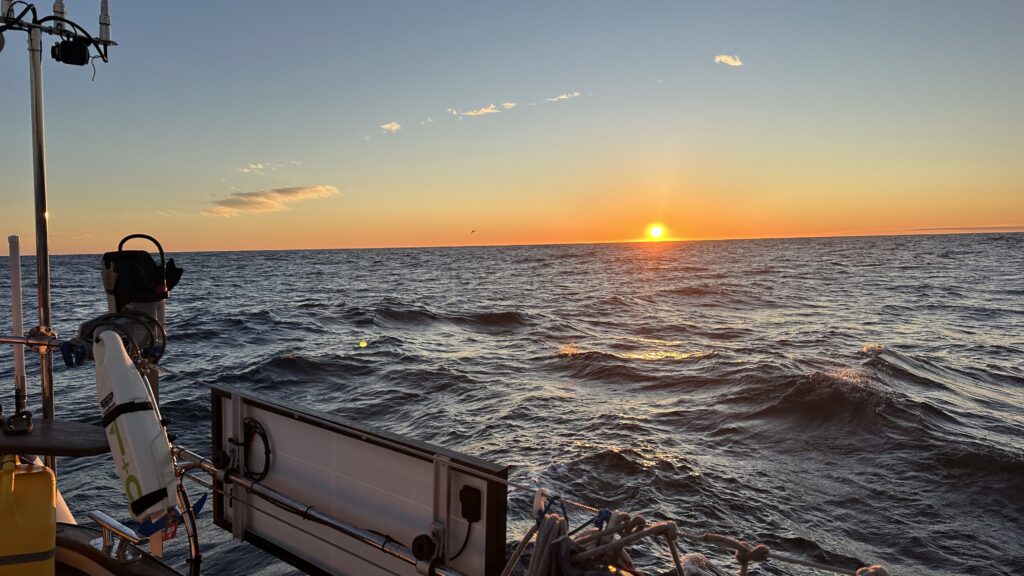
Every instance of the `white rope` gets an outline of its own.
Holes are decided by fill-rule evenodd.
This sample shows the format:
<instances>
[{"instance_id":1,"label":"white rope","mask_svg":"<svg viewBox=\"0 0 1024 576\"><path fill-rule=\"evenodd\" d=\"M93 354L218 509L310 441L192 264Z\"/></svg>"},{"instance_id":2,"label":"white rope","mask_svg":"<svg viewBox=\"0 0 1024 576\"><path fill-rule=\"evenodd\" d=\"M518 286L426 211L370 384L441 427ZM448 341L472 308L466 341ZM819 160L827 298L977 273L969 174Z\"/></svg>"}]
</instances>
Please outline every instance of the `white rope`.
<instances>
[{"instance_id":1,"label":"white rope","mask_svg":"<svg viewBox=\"0 0 1024 576\"><path fill-rule=\"evenodd\" d=\"M565 520L557 514L550 514L544 517L537 535L537 539L526 576L550 576L552 545L556 540L567 535L567 526Z\"/></svg>"}]
</instances>

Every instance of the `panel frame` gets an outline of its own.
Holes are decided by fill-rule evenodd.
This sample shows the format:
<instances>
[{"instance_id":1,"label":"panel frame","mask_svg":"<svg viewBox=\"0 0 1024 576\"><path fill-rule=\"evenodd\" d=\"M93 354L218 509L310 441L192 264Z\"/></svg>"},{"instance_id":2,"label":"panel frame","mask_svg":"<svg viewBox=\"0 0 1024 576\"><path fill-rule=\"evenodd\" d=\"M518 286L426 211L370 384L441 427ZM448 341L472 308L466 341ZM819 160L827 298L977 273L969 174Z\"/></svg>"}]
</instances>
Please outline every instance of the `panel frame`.
<instances>
[{"instance_id":1,"label":"panel frame","mask_svg":"<svg viewBox=\"0 0 1024 576\"><path fill-rule=\"evenodd\" d=\"M499 575L504 566L506 548L507 492L508 467L411 438L392 433L325 413L225 386L212 386L211 391L211 436L214 461L224 466L229 448L228 438L236 434L237 424L246 415L263 413L282 417L341 438L359 442L361 448L380 453L380 458L412 458L424 467L424 482L431 483L433 506L442 501L448 510L431 510L434 518L445 517L445 538L449 556L461 545L466 523L458 514L458 489L468 483L485 489L481 523L484 529L482 572L477 570L481 564L479 542L467 549L466 554L448 567L464 571L468 574ZM250 509L246 511L246 525L237 530L232 521L233 513L223 492L227 488L221 480L214 480L215 490L213 501L213 519L215 524L305 572L313 574L330 574L322 566L305 558L251 525L258 518L267 516ZM357 558L375 554L380 556L382 574L417 574L416 569L366 545L338 534L345 550ZM433 483L439 478L435 471L439 462L449 462L447 497L439 497ZM301 518L257 500L261 506L300 524L306 524ZM268 486L286 492L274 484L273 468L264 483ZM273 426L262 421L273 446ZM242 414L237 418L231 413L241 407ZM303 500L302 494L289 494L297 500ZM241 500L255 496L239 494ZM352 521L339 515L342 521ZM475 523L472 530L480 530ZM401 542L407 546L412 542Z\"/></svg>"}]
</instances>

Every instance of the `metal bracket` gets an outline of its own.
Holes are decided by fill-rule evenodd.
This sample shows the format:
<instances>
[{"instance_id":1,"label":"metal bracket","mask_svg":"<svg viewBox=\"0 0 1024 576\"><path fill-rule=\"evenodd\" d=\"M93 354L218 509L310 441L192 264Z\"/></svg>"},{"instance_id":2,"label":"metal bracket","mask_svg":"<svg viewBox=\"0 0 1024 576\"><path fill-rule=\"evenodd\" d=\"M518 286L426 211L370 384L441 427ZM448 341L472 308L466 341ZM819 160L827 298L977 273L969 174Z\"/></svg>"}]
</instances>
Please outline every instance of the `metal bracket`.
<instances>
[{"instance_id":1,"label":"metal bracket","mask_svg":"<svg viewBox=\"0 0 1024 576\"><path fill-rule=\"evenodd\" d=\"M142 556L142 552L137 548L129 545L146 545L150 539L140 535L104 513L100 511L93 511L88 513L89 518L100 525L102 536L89 542L91 546L107 555L111 559L123 563L136 561ZM118 536L116 547L114 543L114 535Z\"/></svg>"},{"instance_id":2,"label":"metal bracket","mask_svg":"<svg viewBox=\"0 0 1024 576\"><path fill-rule=\"evenodd\" d=\"M243 423L245 407L242 396L233 393L231 400L231 438L235 439L237 443L229 443L229 452L231 456L231 463L228 467L238 470L245 470L245 464L244 459L245 451L239 443L244 442L244 434ZM232 512L232 535L239 540L244 540L244 535L247 527L248 515L248 493L236 484L230 484L230 496L229 504Z\"/></svg>"},{"instance_id":3,"label":"metal bracket","mask_svg":"<svg viewBox=\"0 0 1024 576\"><path fill-rule=\"evenodd\" d=\"M57 333L53 329L43 326L37 326L29 330L26 339L43 340L57 339ZM45 354L49 353L49 346L46 344L28 344L33 349L40 354Z\"/></svg>"},{"instance_id":4,"label":"metal bracket","mask_svg":"<svg viewBox=\"0 0 1024 576\"><path fill-rule=\"evenodd\" d=\"M451 525L450 494L451 471L450 466L450 458L436 454L433 459L434 467L434 492L432 537L437 545L436 558L443 560L447 559L447 527Z\"/></svg>"}]
</instances>

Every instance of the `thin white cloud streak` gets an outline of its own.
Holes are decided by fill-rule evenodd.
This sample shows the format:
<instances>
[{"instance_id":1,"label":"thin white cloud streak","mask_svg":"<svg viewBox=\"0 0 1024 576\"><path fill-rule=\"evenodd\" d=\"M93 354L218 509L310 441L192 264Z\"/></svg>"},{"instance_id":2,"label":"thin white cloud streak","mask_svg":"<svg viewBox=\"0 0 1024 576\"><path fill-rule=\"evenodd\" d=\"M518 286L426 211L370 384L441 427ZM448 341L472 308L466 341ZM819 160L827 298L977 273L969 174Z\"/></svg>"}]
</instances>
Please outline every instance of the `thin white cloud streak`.
<instances>
[{"instance_id":1,"label":"thin white cloud streak","mask_svg":"<svg viewBox=\"0 0 1024 576\"><path fill-rule=\"evenodd\" d=\"M570 93L564 93L560 95L553 98L546 98L547 101L552 102L556 102L563 101L575 98L580 96L582 94L578 91Z\"/></svg>"},{"instance_id":2,"label":"thin white cloud streak","mask_svg":"<svg viewBox=\"0 0 1024 576\"><path fill-rule=\"evenodd\" d=\"M268 162L259 162L257 163L249 163L245 166L236 169L237 172L249 174L263 174L269 171L273 171L283 166L280 164Z\"/></svg>"},{"instance_id":3,"label":"thin white cloud streak","mask_svg":"<svg viewBox=\"0 0 1024 576\"><path fill-rule=\"evenodd\" d=\"M327 185L279 188L270 190L252 192L235 192L224 198L213 201L214 206L200 212L204 216L233 217L245 213L268 213L288 210L287 204L293 203L309 199L324 198L338 195L339 191L335 186Z\"/></svg>"},{"instance_id":4,"label":"thin white cloud streak","mask_svg":"<svg viewBox=\"0 0 1024 576\"><path fill-rule=\"evenodd\" d=\"M493 103L488 106L477 109L464 112L460 112L462 116L468 116L473 117L485 115L489 114L500 113L500 111Z\"/></svg>"},{"instance_id":5,"label":"thin white cloud streak","mask_svg":"<svg viewBox=\"0 0 1024 576\"><path fill-rule=\"evenodd\" d=\"M394 121L381 125L380 127L384 133L390 134L394 134L401 130L401 125L398 121Z\"/></svg>"},{"instance_id":6,"label":"thin white cloud streak","mask_svg":"<svg viewBox=\"0 0 1024 576\"><path fill-rule=\"evenodd\" d=\"M716 55L714 58L714 62L738 67L744 65L740 59L737 55L726 55Z\"/></svg>"},{"instance_id":7,"label":"thin white cloud streak","mask_svg":"<svg viewBox=\"0 0 1024 576\"><path fill-rule=\"evenodd\" d=\"M446 109L449 115L460 118L465 116L472 117L482 116L492 114L500 113L503 111L510 111L516 107L517 103L512 101L500 103L500 107L492 103L487 106L472 110L462 111L451 108Z\"/></svg>"}]
</instances>

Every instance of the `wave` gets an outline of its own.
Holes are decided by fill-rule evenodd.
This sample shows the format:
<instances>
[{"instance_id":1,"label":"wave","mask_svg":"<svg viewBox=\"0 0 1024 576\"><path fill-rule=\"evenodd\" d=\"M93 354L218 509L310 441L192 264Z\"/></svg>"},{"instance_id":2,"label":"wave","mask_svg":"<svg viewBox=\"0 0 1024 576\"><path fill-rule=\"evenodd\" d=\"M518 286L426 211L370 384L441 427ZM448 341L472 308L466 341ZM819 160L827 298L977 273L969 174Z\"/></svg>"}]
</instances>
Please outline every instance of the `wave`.
<instances>
[{"instance_id":1,"label":"wave","mask_svg":"<svg viewBox=\"0 0 1024 576\"><path fill-rule=\"evenodd\" d=\"M298 353L276 355L242 372L225 374L219 377L217 381L225 383L264 385L278 387L285 383L308 383L314 380L336 380L367 376L374 373L378 370L379 363L357 357L309 358Z\"/></svg>"},{"instance_id":2,"label":"wave","mask_svg":"<svg viewBox=\"0 0 1024 576\"><path fill-rule=\"evenodd\" d=\"M695 285L666 290L665 293L672 295L679 296L697 297L704 296L717 296L722 294L722 290L716 286L705 284Z\"/></svg>"},{"instance_id":3,"label":"wave","mask_svg":"<svg viewBox=\"0 0 1024 576\"><path fill-rule=\"evenodd\" d=\"M424 309L410 308L396 308L384 306L374 309L371 314L376 322L385 324L394 323L405 325L418 325L427 324L438 321L440 317L432 312Z\"/></svg>"},{"instance_id":4,"label":"wave","mask_svg":"<svg viewBox=\"0 0 1024 576\"><path fill-rule=\"evenodd\" d=\"M919 387L932 390L951 390L956 377L935 364L923 359L916 359L887 348L883 345L874 343L864 345L860 354L868 359L862 365L868 369L877 377L882 380L913 384Z\"/></svg>"},{"instance_id":5,"label":"wave","mask_svg":"<svg viewBox=\"0 0 1024 576\"><path fill-rule=\"evenodd\" d=\"M241 313L212 313L194 316L181 323L168 322L168 332L172 346L175 340L186 342L199 342L226 339L249 341L256 339L275 339L271 334L281 331L298 332L307 337L312 333L326 333L327 331L318 318L311 318L297 315L289 311L264 309Z\"/></svg>"},{"instance_id":6,"label":"wave","mask_svg":"<svg viewBox=\"0 0 1024 576\"><path fill-rule=\"evenodd\" d=\"M473 330L488 332L500 332L514 330L528 325L532 322L526 314L516 311L485 312L443 315L424 308L402 308L382 306L372 310L372 317L377 324L384 326L394 325L405 326L423 326L438 323L448 323Z\"/></svg>"},{"instance_id":7,"label":"wave","mask_svg":"<svg viewBox=\"0 0 1024 576\"><path fill-rule=\"evenodd\" d=\"M799 536L777 536L771 535L760 540L774 550L785 551L791 553L796 553L803 557L813 561L854 570L868 564L861 559L827 550L815 542Z\"/></svg>"},{"instance_id":8,"label":"wave","mask_svg":"<svg viewBox=\"0 0 1024 576\"><path fill-rule=\"evenodd\" d=\"M506 330L519 328L529 325L531 322L528 316L520 312L514 311L506 311L504 312L486 312L471 314L453 316L449 318L454 323L466 326L487 330Z\"/></svg>"},{"instance_id":9,"label":"wave","mask_svg":"<svg viewBox=\"0 0 1024 576\"><path fill-rule=\"evenodd\" d=\"M589 451L584 455L569 462L559 462L548 467L543 474L566 488L570 494L587 494L591 503L600 507L617 507L619 503L640 498L654 499L658 493L692 493L703 490L704 478L685 462L676 463L632 448L604 448Z\"/></svg>"},{"instance_id":10,"label":"wave","mask_svg":"<svg viewBox=\"0 0 1024 576\"><path fill-rule=\"evenodd\" d=\"M935 463L946 470L960 472L977 477L1005 474L1014 477L1020 485L1024 488L1024 454L971 442L955 444L946 446L935 455ZM1019 494L1024 503L1024 489Z\"/></svg>"},{"instance_id":11,"label":"wave","mask_svg":"<svg viewBox=\"0 0 1024 576\"><path fill-rule=\"evenodd\" d=\"M557 360L563 360L555 366L562 372L574 378L612 382L645 382L655 379L655 376L646 373L622 362L617 356L599 351L578 351L570 353L561 353L553 358Z\"/></svg>"},{"instance_id":12,"label":"wave","mask_svg":"<svg viewBox=\"0 0 1024 576\"><path fill-rule=\"evenodd\" d=\"M879 428L883 422L878 412L892 403L891 397L866 382L863 376L856 372L843 370L831 373L817 372L780 383L773 389L751 391L749 400L763 405L747 415L747 419L767 419L786 422L799 427L819 427L825 424L859 430L873 430Z\"/></svg>"},{"instance_id":13,"label":"wave","mask_svg":"<svg viewBox=\"0 0 1024 576\"><path fill-rule=\"evenodd\" d=\"M645 341L661 345L656 347L614 352L609 352L594 350L582 350L574 341L561 345L557 352L557 356L566 357L577 357L577 361L590 362L606 362L610 363L626 361L643 361L652 362L669 360L674 361L687 361L692 362L708 358L713 358L718 355L715 351L699 349L695 350L679 350L672 347L680 342L651 339L634 339L640 342Z\"/></svg>"}]
</instances>

